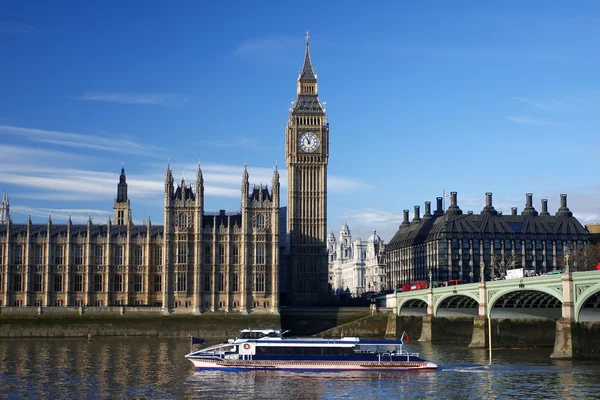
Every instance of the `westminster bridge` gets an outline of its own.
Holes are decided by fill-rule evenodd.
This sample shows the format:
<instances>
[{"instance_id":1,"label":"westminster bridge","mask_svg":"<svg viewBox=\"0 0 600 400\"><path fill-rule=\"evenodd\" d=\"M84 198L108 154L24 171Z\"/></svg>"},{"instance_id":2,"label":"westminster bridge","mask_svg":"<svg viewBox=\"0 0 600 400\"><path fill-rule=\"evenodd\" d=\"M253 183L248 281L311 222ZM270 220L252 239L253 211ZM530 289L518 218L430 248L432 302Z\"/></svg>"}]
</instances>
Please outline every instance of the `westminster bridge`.
<instances>
[{"instance_id":1,"label":"westminster bridge","mask_svg":"<svg viewBox=\"0 0 600 400\"><path fill-rule=\"evenodd\" d=\"M600 322L600 271L588 271L493 281L483 282L397 293L394 299L392 294L387 296L390 301L396 300L394 309L397 316L423 316L423 324L419 341L432 341L432 319L438 317L474 317L473 332L470 347L486 347L486 332L492 320L507 319L556 319L556 331L553 358L572 358L576 324L584 322Z\"/></svg>"}]
</instances>

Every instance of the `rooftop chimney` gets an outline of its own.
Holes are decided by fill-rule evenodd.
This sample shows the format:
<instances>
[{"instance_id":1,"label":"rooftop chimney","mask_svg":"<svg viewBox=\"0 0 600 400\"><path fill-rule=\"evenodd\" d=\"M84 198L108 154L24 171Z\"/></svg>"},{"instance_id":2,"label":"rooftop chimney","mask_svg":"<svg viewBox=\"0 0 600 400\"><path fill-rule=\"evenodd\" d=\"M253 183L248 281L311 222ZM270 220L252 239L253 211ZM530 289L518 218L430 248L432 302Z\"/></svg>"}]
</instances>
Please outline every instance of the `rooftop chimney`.
<instances>
[{"instance_id":1,"label":"rooftop chimney","mask_svg":"<svg viewBox=\"0 0 600 400\"><path fill-rule=\"evenodd\" d=\"M431 203L430 201L426 201L425 204L425 212L423 216L423 219L431 219L432 215L431 214Z\"/></svg>"},{"instance_id":2,"label":"rooftop chimney","mask_svg":"<svg viewBox=\"0 0 600 400\"><path fill-rule=\"evenodd\" d=\"M403 210L403 221L400 227L405 226L410 224L409 219L409 210Z\"/></svg>"},{"instance_id":3,"label":"rooftop chimney","mask_svg":"<svg viewBox=\"0 0 600 400\"><path fill-rule=\"evenodd\" d=\"M412 223L417 223L421 222L420 213L420 206L416 205L414 207L414 217Z\"/></svg>"},{"instance_id":4,"label":"rooftop chimney","mask_svg":"<svg viewBox=\"0 0 600 400\"><path fill-rule=\"evenodd\" d=\"M438 216L439 215L443 215L444 212L443 207L443 198L441 197L437 197L436 200L437 205L436 210L434 215Z\"/></svg>"},{"instance_id":5,"label":"rooftop chimney","mask_svg":"<svg viewBox=\"0 0 600 400\"><path fill-rule=\"evenodd\" d=\"M469 215L473 215L473 211L468 211L467 214Z\"/></svg>"},{"instance_id":6,"label":"rooftop chimney","mask_svg":"<svg viewBox=\"0 0 600 400\"><path fill-rule=\"evenodd\" d=\"M542 210L540 214L542 216L548 216L550 215L548 211L548 200L546 199L542 199L541 202L542 206Z\"/></svg>"},{"instance_id":7,"label":"rooftop chimney","mask_svg":"<svg viewBox=\"0 0 600 400\"><path fill-rule=\"evenodd\" d=\"M498 214L497 213L493 206L492 201L492 193L487 191L486 196L486 204L483 210L482 209L482 214L494 215Z\"/></svg>"},{"instance_id":8,"label":"rooftop chimney","mask_svg":"<svg viewBox=\"0 0 600 400\"><path fill-rule=\"evenodd\" d=\"M457 202L457 192L451 192L451 204L447 211L445 212L448 214L456 215L460 215L462 214L462 210L458 207Z\"/></svg>"},{"instance_id":9,"label":"rooftop chimney","mask_svg":"<svg viewBox=\"0 0 600 400\"><path fill-rule=\"evenodd\" d=\"M511 210L511 215L516 216L517 214L517 207L512 207Z\"/></svg>"},{"instance_id":10,"label":"rooftop chimney","mask_svg":"<svg viewBox=\"0 0 600 400\"><path fill-rule=\"evenodd\" d=\"M521 215L526 216L536 216L539 214L538 213L533 206L533 194L531 193L527 193L526 196L526 206Z\"/></svg>"},{"instance_id":11,"label":"rooftop chimney","mask_svg":"<svg viewBox=\"0 0 600 400\"><path fill-rule=\"evenodd\" d=\"M560 197L560 203L561 205L558 211L557 210L556 216L565 217L572 217L573 215L572 213L567 206L567 195L565 194L561 194Z\"/></svg>"}]
</instances>

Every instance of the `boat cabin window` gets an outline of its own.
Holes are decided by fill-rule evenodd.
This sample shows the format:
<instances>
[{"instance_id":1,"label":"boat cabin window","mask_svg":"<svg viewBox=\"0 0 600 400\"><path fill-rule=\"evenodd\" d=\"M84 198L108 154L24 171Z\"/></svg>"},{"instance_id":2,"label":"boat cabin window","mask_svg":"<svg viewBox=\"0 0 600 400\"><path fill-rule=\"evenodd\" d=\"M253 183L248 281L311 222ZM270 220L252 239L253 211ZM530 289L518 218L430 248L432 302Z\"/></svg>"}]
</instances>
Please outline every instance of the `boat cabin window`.
<instances>
[{"instance_id":1,"label":"boat cabin window","mask_svg":"<svg viewBox=\"0 0 600 400\"><path fill-rule=\"evenodd\" d=\"M240 338L241 339L259 339L266 336L265 335L263 332L242 332Z\"/></svg>"},{"instance_id":2,"label":"boat cabin window","mask_svg":"<svg viewBox=\"0 0 600 400\"><path fill-rule=\"evenodd\" d=\"M341 356L350 355L354 353L353 349L348 347L294 347L272 346L256 346L256 354L265 355L284 355L307 356Z\"/></svg>"}]
</instances>

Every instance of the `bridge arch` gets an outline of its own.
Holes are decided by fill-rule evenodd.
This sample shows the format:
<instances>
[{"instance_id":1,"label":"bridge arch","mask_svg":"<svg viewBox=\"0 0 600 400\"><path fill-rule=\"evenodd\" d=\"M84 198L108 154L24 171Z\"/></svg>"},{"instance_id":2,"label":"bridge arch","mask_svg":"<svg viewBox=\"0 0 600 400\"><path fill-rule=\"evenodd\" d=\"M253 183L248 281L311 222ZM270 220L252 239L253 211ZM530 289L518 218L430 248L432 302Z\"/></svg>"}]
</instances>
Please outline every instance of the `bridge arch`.
<instances>
[{"instance_id":1,"label":"bridge arch","mask_svg":"<svg viewBox=\"0 0 600 400\"><path fill-rule=\"evenodd\" d=\"M580 322L581 312L588 300L592 297L600 293L600 283L597 283L586 289L583 295L577 299L574 305L574 318L576 322Z\"/></svg>"},{"instance_id":2,"label":"bridge arch","mask_svg":"<svg viewBox=\"0 0 600 400\"><path fill-rule=\"evenodd\" d=\"M427 296L417 296L414 297L403 299L399 302L397 308L397 312L398 316L422 316L427 314L428 303L427 300ZM401 311L404 310L404 313Z\"/></svg>"},{"instance_id":3,"label":"bridge arch","mask_svg":"<svg viewBox=\"0 0 600 400\"><path fill-rule=\"evenodd\" d=\"M561 292L555 289L542 286L531 286L516 289L512 288L502 289L492 294L489 298L488 303L488 314L493 317L500 318L511 318L515 319L524 318L551 318L559 319L562 315L562 309L563 297Z\"/></svg>"},{"instance_id":4,"label":"bridge arch","mask_svg":"<svg viewBox=\"0 0 600 400\"><path fill-rule=\"evenodd\" d=\"M479 297L471 293L468 292L464 293L445 293L435 300L433 315L442 317L447 316L476 316L478 312L479 301ZM453 312L449 312L448 309L453 309ZM450 306L450 307L443 307L445 305ZM457 307L451 307L453 304Z\"/></svg>"}]
</instances>

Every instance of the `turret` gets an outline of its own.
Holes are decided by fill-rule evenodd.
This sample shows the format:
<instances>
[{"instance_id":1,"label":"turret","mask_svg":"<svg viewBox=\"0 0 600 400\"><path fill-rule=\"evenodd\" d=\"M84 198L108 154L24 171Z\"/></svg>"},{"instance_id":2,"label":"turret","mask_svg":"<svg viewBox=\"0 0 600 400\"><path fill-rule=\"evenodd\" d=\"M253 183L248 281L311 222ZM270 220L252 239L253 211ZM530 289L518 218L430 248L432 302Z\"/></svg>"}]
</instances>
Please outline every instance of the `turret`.
<instances>
[{"instance_id":1,"label":"turret","mask_svg":"<svg viewBox=\"0 0 600 400\"><path fill-rule=\"evenodd\" d=\"M2 201L0 207L0 223L4 223L10 220L10 207L9 202L8 193L4 192L3 195Z\"/></svg>"},{"instance_id":2,"label":"turret","mask_svg":"<svg viewBox=\"0 0 600 400\"><path fill-rule=\"evenodd\" d=\"M278 170L277 163L275 164L272 180L272 190L273 200L274 204L278 207L280 203L280 178Z\"/></svg>"},{"instance_id":3,"label":"turret","mask_svg":"<svg viewBox=\"0 0 600 400\"><path fill-rule=\"evenodd\" d=\"M116 224L122 226L128 224L131 216L130 202L128 198L127 188L126 173L125 175L124 165L122 165L121 171L117 188L117 197L115 198L113 207L114 213L114 220Z\"/></svg>"},{"instance_id":4,"label":"turret","mask_svg":"<svg viewBox=\"0 0 600 400\"><path fill-rule=\"evenodd\" d=\"M247 205L249 192L249 175L247 169L247 163L245 162L244 166L244 170L242 178L241 191L241 197L242 207L244 207Z\"/></svg>"}]
</instances>

